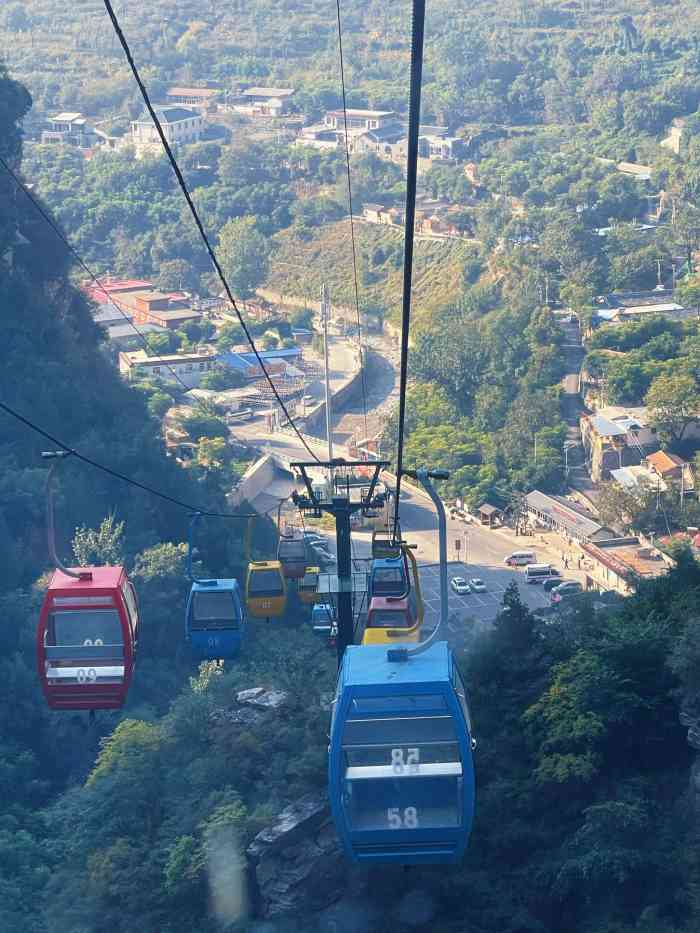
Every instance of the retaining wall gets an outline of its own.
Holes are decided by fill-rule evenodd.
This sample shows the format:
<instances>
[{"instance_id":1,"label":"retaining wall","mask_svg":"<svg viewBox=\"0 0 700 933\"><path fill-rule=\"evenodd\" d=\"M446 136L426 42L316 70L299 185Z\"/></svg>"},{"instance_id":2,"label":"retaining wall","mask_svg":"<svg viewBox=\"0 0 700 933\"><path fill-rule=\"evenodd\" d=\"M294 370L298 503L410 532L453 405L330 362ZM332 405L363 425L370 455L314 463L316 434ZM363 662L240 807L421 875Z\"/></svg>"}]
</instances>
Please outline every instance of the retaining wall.
<instances>
[{"instance_id":1,"label":"retaining wall","mask_svg":"<svg viewBox=\"0 0 700 933\"><path fill-rule=\"evenodd\" d=\"M332 394L332 406L333 412L342 405L361 396L362 388L363 371L361 367ZM322 437L326 434L326 407L324 399L303 421L304 431ZM365 349L365 367L369 369L379 356L374 351Z\"/></svg>"}]
</instances>

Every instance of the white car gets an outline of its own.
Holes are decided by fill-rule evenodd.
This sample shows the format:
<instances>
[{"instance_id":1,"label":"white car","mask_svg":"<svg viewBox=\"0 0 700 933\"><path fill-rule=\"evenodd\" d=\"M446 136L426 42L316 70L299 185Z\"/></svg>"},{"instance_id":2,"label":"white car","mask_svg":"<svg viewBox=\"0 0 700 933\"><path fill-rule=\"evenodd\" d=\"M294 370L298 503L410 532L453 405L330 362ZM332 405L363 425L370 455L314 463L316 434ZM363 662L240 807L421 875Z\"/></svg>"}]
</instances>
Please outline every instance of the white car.
<instances>
[{"instance_id":1,"label":"white car","mask_svg":"<svg viewBox=\"0 0 700 933\"><path fill-rule=\"evenodd\" d=\"M452 577L450 585L454 592L459 595L466 595L470 593L471 589L469 583L463 577Z\"/></svg>"},{"instance_id":2,"label":"white car","mask_svg":"<svg viewBox=\"0 0 700 933\"><path fill-rule=\"evenodd\" d=\"M469 580L469 585L472 592L485 592L487 588L483 580L479 578L473 578Z\"/></svg>"}]
</instances>

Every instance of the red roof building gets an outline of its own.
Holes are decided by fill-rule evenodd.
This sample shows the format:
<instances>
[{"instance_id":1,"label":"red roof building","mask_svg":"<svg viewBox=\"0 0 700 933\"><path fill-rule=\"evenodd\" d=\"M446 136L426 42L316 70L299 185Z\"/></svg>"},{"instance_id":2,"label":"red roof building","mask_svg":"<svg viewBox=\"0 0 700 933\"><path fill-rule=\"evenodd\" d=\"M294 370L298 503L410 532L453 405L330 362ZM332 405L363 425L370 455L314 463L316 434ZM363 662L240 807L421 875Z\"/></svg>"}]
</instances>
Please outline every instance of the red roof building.
<instances>
[{"instance_id":1,"label":"red roof building","mask_svg":"<svg viewBox=\"0 0 700 933\"><path fill-rule=\"evenodd\" d=\"M83 292L99 304L103 304L116 295L151 289L153 286L151 282L140 280L125 280L109 278L101 279L99 284L94 282L85 282L80 286Z\"/></svg>"}]
</instances>

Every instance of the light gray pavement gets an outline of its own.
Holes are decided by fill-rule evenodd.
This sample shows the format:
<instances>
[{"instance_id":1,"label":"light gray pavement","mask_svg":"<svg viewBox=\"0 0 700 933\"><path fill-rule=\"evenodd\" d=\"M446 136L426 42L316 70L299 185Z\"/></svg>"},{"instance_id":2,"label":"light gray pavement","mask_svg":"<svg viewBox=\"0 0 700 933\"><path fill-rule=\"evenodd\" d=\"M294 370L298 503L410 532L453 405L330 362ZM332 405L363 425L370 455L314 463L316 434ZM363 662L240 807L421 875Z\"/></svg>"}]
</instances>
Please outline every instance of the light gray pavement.
<instances>
[{"instance_id":1,"label":"light gray pavement","mask_svg":"<svg viewBox=\"0 0 700 933\"><path fill-rule=\"evenodd\" d=\"M448 559L450 563L449 575L483 579L487 586L487 593L475 593L462 597L449 590L449 611L458 615L460 620L475 619L484 623L492 621L500 606L505 589L511 581L517 582L522 601L532 609L549 606L549 598L540 585L526 583L525 567L509 568L503 561L513 550L534 550L539 563L550 563L560 571L562 579L585 580L572 557L570 567L565 570L561 557L563 552L568 558L568 550L559 537L551 533L516 537L510 529L490 529L475 522L470 524L448 519ZM425 581L424 598L426 609L426 624L429 629L436 624L439 614L438 540L437 519L431 502L405 486L402 493L401 522L403 536L409 543L418 545L414 551L420 566L421 582ZM371 532L357 531L353 533L353 553L356 558L371 557ZM335 541L332 532L320 532L327 538L329 550L335 555ZM456 561L454 543L459 539L461 543L460 555L467 560Z\"/></svg>"},{"instance_id":2,"label":"light gray pavement","mask_svg":"<svg viewBox=\"0 0 700 933\"><path fill-rule=\"evenodd\" d=\"M449 577L459 576L467 578L477 577L483 580L487 588L485 592L459 596L450 587L448 604L451 619L450 629L455 631L469 619L487 623L492 621L500 608L505 590L512 581L517 584L521 599L532 610L550 605L548 594L543 591L540 584L527 584L523 568L513 569L504 566L477 566L451 562L449 566ZM427 632L431 631L438 622L440 612L439 567L435 565L425 565L420 568L421 587L425 610L425 627Z\"/></svg>"}]
</instances>

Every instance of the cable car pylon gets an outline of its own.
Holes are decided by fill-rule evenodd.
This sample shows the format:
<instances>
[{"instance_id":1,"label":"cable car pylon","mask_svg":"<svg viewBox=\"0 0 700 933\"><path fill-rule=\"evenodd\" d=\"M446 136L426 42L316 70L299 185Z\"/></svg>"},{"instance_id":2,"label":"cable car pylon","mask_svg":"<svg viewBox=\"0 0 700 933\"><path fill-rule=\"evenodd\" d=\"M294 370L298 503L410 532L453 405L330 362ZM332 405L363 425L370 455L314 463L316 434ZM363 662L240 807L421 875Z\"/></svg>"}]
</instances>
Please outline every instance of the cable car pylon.
<instances>
[{"instance_id":1,"label":"cable car pylon","mask_svg":"<svg viewBox=\"0 0 700 933\"><path fill-rule=\"evenodd\" d=\"M350 487L349 479L343 496L342 486L330 487L326 496L314 485L308 473L308 469L321 469L331 474L359 467L368 467L367 461L348 461L338 458L323 462L294 462L289 465L294 470L298 470L306 488L306 495L295 491L291 494L295 505L303 512L307 511L319 518L323 512L334 515L336 531L338 589L337 597L338 627L336 647L339 668L347 646L353 645L354 637L352 554L351 539L351 515L359 511L364 512L384 506L385 493L374 494L381 470L389 466L389 461L375 461L369 464L374 470L366 491L360 487L358 497L353 500L351 493L358 487Z\"/></svg>"}]
</instances>

